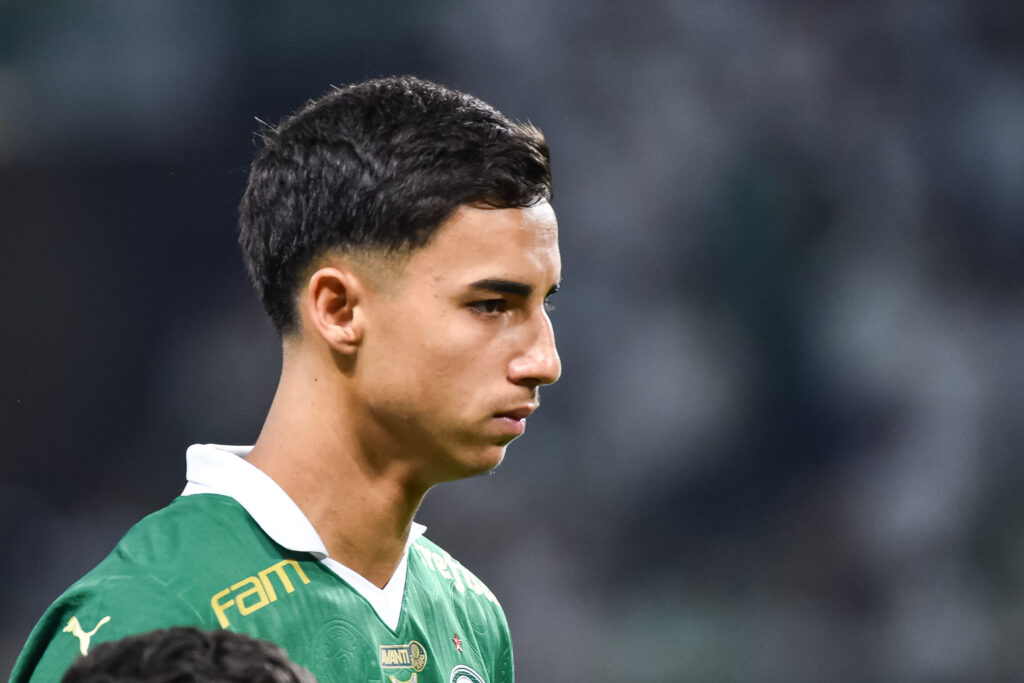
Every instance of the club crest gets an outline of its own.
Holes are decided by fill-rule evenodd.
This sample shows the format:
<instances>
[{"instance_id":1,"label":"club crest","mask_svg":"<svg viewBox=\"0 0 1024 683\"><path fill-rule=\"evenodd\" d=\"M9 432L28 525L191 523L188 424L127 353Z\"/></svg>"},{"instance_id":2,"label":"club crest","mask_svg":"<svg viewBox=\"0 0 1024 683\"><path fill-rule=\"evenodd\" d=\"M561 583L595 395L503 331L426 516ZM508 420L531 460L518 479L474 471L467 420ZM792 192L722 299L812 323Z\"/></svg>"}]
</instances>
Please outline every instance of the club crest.
<instances>
[{"instance_id":1,"label":"club crest","mask_svg":"<svg viewBox=\"0 0 1024 683\"><path fill-rule=\"evenodd\" d=\"M463 665L459 665L451 670L449 683L486 683L483 677L470 667Z\"/></svg>"}]
</instances>

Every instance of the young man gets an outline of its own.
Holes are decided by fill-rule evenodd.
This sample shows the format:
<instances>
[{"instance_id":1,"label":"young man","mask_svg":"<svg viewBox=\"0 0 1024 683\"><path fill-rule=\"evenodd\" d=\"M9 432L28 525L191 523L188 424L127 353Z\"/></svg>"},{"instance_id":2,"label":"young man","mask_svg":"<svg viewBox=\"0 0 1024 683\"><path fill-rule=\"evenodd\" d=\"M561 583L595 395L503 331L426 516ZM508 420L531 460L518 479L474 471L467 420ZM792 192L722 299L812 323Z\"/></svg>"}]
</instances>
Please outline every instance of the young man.
<instances>
[{"instance_id":1,"label":"young man","mask_svg":"<svg viewBox=\"0 0 1024 683\"><path fill-rule=\"evenodd\" d=\"M474 575L427 539L412 519L426 492L440 482L486 472L496 467L539 403L538 387L556 381L561 370L546 306L561 277L547 145L537 129L510 121L479 99L409 77L370 81L330 92L265 133L240 209L240 240L251 277L284 343L280 384L255 447L192 446L188 453L188 483L182 496L132 529L107 559L58 599L34 630L14 670L13 681L53 681L94 643L172 625L226 628L275 642L322 681L499 683L513 680L511 644L505 617L493 594Z\"/></svg>"}]
</instances>

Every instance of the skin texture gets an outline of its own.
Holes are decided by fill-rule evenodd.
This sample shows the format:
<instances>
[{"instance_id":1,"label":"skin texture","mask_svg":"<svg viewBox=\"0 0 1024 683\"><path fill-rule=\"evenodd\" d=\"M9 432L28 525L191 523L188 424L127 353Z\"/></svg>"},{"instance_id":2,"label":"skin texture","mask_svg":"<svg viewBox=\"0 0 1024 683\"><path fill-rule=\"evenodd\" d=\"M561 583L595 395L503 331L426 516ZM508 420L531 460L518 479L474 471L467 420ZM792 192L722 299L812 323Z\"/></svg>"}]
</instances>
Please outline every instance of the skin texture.
<instances>
[{"instance_id":1,"label":"skin texture","mask_svg":"<svg viewBox=\"0 0 1024 683\"><path fill-rule=\"evenodd\" d=\"M523 210L462 206L442 226L427 245L385 268L378 260L396 257L328 255L298 295L301 331L285 339L282 377L265 425L249 460L276 480L308 516L334 558L383 587L399 562L413 517L427 490L436 483L489 471L502 462L507 444L523 432L525 417L539 405L539 387L556 381L562 371L545 302L561 278L556 219L547 202Z\"/></svg>"}]
</instances>

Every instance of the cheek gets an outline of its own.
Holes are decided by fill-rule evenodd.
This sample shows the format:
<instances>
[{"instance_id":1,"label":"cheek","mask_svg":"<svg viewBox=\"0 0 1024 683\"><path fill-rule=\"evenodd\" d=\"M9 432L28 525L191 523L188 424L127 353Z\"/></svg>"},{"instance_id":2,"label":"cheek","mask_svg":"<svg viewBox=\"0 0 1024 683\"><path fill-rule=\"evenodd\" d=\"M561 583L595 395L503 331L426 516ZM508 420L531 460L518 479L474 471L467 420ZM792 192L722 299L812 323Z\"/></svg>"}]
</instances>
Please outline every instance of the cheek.
<instances>
[{"instance_id":1,"label":"cheek","mask_svg":"<svg viewBox=\"0 0 1024 683\"><path fill-rule=\"evenodd\" d=\"M475 377L482 355L478 347L471 346L464 348L452 344L432 346L422 351L426 367L424 369L429 376L431 380L447 386L458 385L471 385L476 381L484 379Z\"/></svg>"},{"instance_id":2,"label":"cheek","mask_svg":"<svg viewBox=\"0 0 1024 683\"><path fill-rule=\"evenodd\" d=\"M502 358L506 354L496 347L496 331L493 326L481 325L480 321L458 315L438 314L435 307L422 307L417 314L404 316L386 329L368 355L367 361L378 381L387 383L387 392L407 391L410 398L458 400L461 396L471 396L500 380Z\"/></svg>"},{"instance_id":3,"label":"cheek","mask_svg":"<svg viewBox=\"0 0 1024 683\"><path fill-rule=\"evenodd\" d=\"M386 384L392 392L406 392L412 397L443 393L454 383L458 383L468 364L476 362L473 352L463 352L453 344L430 338L410 338L393 346L377 349L372 359L367 357L369 371L367 378L376 377L376 381Z\"/></svg>"},{"instance_id":4,"label":"cheek","mask_svg":"<svg viewBox=\"0 0 1024 683\"><path fill-rule=\"evenodd\" d=\"M423 383L418 389L425 395L429 395L436 401L443 401L452 409L459 410L458 406L468 407L487 402L487 393L492 393L503 378L496 355L489 351L488 347L478 342L463 344L451 340L442 344L431 344L422 349L423 366L417 372Z\"/></svg>"}]
</instances>

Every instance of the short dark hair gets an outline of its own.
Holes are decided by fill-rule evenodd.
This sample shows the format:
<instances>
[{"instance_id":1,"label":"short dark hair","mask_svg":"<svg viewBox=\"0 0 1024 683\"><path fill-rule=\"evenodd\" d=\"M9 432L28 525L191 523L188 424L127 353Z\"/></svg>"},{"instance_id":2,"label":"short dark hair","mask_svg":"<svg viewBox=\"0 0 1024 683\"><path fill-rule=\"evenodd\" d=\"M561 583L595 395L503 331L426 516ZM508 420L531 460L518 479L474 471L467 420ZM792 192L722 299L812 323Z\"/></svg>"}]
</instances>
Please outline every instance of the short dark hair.
<instances>
[{"instance_id":1,"label":"short dark hair","mask_svg":"<svg viewBox=\"0 0 1024 683\"><path fill-rule=\"evenodd\" d=\"M551 198L550 154L544 137L534 126L511 121L487 103L467 94L408 75L371 80L332 90L260 134L263 144L252 163L247 188L240 205L239 238L248 272L274 325L283 335L297 329L295 297L303 275L316 258L330 250L352 248L396 252L424 247L439 227L461 204L483 204L499 208L524 208Z\"/></svg>"},{"instance_id":2,"label":"short dark hair","mask_svg":"<svg viewBox=\"0 0 1024 683\"><path fill-rule=\"evenodd\" d=\"M284 650L272 643L225 630L205 631L192 627L174 627L98 644L86 656L77 658L61 679L61 683L315 683L316 679L311 673L290 660Z\"/></svg>"}]
</instances>

